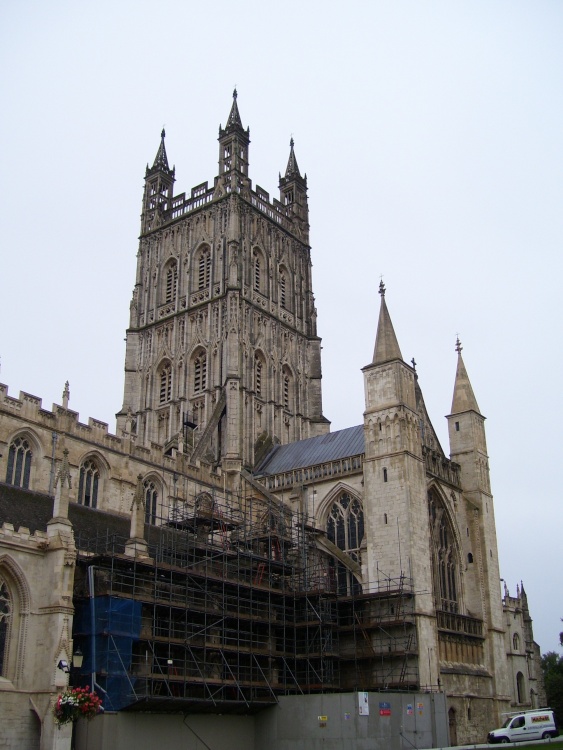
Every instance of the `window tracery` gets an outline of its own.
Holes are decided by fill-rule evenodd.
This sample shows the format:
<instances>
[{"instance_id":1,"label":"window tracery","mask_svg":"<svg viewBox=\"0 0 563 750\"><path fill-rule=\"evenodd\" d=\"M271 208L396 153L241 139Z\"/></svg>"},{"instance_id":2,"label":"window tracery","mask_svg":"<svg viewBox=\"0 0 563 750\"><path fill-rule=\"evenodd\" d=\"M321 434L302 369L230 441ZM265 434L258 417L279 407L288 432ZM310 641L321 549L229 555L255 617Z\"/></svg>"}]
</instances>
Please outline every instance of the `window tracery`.
<instances>
[{"instance_id":1,"label":"window tracery","mask_svg":"<svg viewBox=\"0 0 563 750\"><path fill-rule=\"evenodd\" d=\"M193 392L196 394L204 392L207 386L207 355L205 350L200 350L193 359Z\"/></svg>"},{"instance_id":2,"label":"window tracery","mask_svg":"<svg viewBox=\"0 0 563 750\"><path fill-rule=\"evenodd\" d=\"M87 507L96 508L97 504L100 473L97 464L92 459L88 459L82 465L80 469L78 495L78 502Z\"/></svg>"},{"instance_id":3,"label":"window tracery","mask_svg":"<svg viewBox=\"0 0 563 750\"><path fill-rule=\"evenodd\" d=\"M435 591L436 605L439 609L454 613L459 613L459 594L457 553L454 542L454 535L443 504L435 491L431 491L428 495L432 550L434 586Z\"/></svg>"},{"instance_id":4,"label":"window tracery","mask_svg":"<svg viewBox=\"0 0 563 750\"><path fill-rule=\"evenodd\" d=\"M160 378L159 401L160 405L166 403L171 400L172 386L172 368L170 362L165 362L160 369Z\"/></svg>"},{"instance_id":5,"label":"window tracery","mask_svg":"<svg viewBox=\"0 0 563 750\"><path fill-rule=\"evenodd\" d=\"M200 290L207 288L210 284L211 270L211 254L209 248L205 248L200 253L198 261L198 265L197 288Z\"/></svg>"},{"instance_id":6,"label":"window tracery","mask_svg":"<svg viewBox=\"0 0 563 750\"><path fill-rule=\"evenodd\" d=\"M148 480L144 481L145 499L145 523L155 525L156 523L158 496L158 490L154 481Z\"/></svg>"},{"instance_id":7,"label":"window tracery","mask_svg":"<svg viewBox=\"0 0 563 750\"><path fill-rule=\"evenodd\" d=\"M327 536L329 540L353 559L356 563L361 564L360 547L364 534L364 517L362 505L360 501L346 492L342 492L332 504L328 514L327 523ZM337 560L331 560L331 566L335 579L336 587L339 593L353 594L361 592L361 585L353 573L347 567Z\"/></svg>"},{"instance_id":8,"label":"window tracery","mask_svg":"<svg viewBox=\"0 0 563 750\"><path fill-rule=\"evenodd\" d=\"M17 437L11 442L8 452L8 459L6 479L6 483L23 488L28 489L29 485L32 457L32 450L31 445L27 439L23 437Z\"/></svg>"},{"instance_id":9,"label":"window tracery","mask_svg":"<svg viewBox=\"0 0 563 750\"><path fill-rule=\"evenodd\" d=\"M176 296L177 286L178 271L177 270L177 264L174 262L168 265L166 273L166 278L165 301L167 303L173 302Z\"/></svg>"}]
</instances>

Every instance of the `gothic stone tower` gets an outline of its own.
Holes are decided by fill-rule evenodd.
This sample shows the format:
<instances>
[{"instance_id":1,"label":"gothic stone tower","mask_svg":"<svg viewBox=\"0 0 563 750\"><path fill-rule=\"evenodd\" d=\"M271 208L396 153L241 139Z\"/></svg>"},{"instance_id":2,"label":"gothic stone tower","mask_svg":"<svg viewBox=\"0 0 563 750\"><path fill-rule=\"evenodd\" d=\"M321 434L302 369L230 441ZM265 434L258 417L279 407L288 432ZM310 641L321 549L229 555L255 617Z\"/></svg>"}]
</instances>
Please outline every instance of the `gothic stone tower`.
<instances>
[{"instance_id":1,"label":"gothic stone tower","mask_svg":"<svg viewBox=\"0 0 563 750\"><path fill-rule=\"evenodd\" d=\"M428 532L427 480L420 436L415 373L403 360L385 300L385 286L380 282L381 305L373 359L371 364L363 368L365 389L364 433L365 437L364 480L364 510L366 517L367 561L367 580L371 582L387 579L393 587L405 577L412 579L415 592L417 640L434 658L418 658L419 681L421 685L436 683L437 667L432 663L438 650L433 599L426 592L432 591L432 573Z\"/></svg>"},{"instance_id":2,"label":"gothic stone tower","mask_svg":"<svg viewBox=\"0 0 563 750\"><path fill-rule=\"evenodd\" d=\"M207 182L192 189L190 194L173 195L175 170L169 167L163 135L153 166L146 170L136 279L127 334L123 407L117 416L119 429L134 433L137 445L180 445L183 428L192 459L202 458L232 470L254 464L256 450L273 442L286 443L328 432L329 424L322 414L320 346L312 288L306 177L300 175L292 140L286 173L279 181L280 199L270 202L269 195L249 179L249 130L242 127L235 90L226 128L219 128L219 173L210 189Z\"/></svg>"}]
</instances>

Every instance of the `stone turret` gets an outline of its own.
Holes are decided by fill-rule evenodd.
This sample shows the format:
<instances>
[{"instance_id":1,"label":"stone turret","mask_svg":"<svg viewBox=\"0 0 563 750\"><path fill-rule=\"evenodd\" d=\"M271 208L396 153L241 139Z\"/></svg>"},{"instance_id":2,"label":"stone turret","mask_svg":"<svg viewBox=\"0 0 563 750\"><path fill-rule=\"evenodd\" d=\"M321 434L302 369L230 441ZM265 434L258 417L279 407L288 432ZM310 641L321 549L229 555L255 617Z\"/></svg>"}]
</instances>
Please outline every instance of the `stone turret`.
<instances>
[{"instance_id":1,"label":"stone turret","mask_svg":"<svg viewBox=\"0 0 563 750\"><path fill-rule=\"evenodd\" d=\"M308 212L307 185L307 176L301 177L294 150L294 141L291 137L290 144L290 153L284 178L280 175L279 179L280 199L281 203L285 206L289 215L296 226L296 231L304 238L308 238L309 229Z\"/></svg>"},{"instance_id":2,"label":"stone turret","mask_svg":"<svg viewBox=\"0 0 563 750\"><path fill-rule=\"evenodd\" d=\"M147 164L145 176L145 186L143 200L143 209L141 217L141 233L145 233L159 226L165 221L167 213L171 207L175 177L175 169L169 167L165 144L165 129L161 133L161 141L151 168Z\"/></svg>"},{"instance_id":3,"label":"stone turret","mask_svg":"<svg viewBox=\"0 0 563 750\"><path fill-rule=\"evenodd\" d=\"M448 424L451 460L460 465L461 484L468 514L473 519L472 542L474 546L473 558L479 569L480 593L484 628L490 635L486 642L488 651L487 662L491 667L494 681L493 694L501 697L510 693L506 665L499 567L493 499L490 486L488 457L484 424L485 418L480 412L463 359L461 341L457 338L455 347L458 356L452 403L452 413L447 417Z\"/></svg>"}]
</instances>

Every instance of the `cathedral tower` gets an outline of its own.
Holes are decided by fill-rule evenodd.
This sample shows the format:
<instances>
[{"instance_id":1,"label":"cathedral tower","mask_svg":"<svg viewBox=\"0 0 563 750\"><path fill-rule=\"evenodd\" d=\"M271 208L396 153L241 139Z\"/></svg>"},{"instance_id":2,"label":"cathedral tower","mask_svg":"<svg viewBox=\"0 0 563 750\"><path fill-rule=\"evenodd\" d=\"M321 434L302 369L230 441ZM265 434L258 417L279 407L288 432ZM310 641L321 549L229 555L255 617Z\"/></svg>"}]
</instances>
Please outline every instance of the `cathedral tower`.
<instances>
[{"instance_id":1,"label":"cathedral tower","mask_svg":"<svg viewBox=\"0 0 563 750\"><path fill-rule=\"evenodd\" d=\"M367 561L367 581L380 586L386 579L393 588L401 587L403 579L411 580L415 598L417 641L437 654L437 646L434 608L432 596L432 570L429 552L427 488L417 409L415 370L404 363L385 300L385 286L380 282L381 305L373 360L371 364L363 368L365 388L364 434L365 439L364 478L364 510L366 517ZM431 674L430 658L418 658L420 684L436 683L436 673Z\"/></svg>"},{"instance_id":2,"label":"cathedral tower","mask_svg":"<svg viewBox=\"0 0 563 750\"><path fill-rule=\"evenodd\" d=\"M158 444L187 450L193 461L201 459L233 469L254 464L256 451L275 442L286 443L328 432L329 424L322 414L320 344L316 329L316 313L312 288L306 178L300 175L292 139L287 170L280 182L280 200L273 199L257 185L254 190L249 176L249 129L243 128L235 90L227 125L219 130L219 172L211 189L206 181L185 194L173 196L175 172L168 164L163 132L154 165L146 171L136 279L127 334L124 399L118 418L118 429L132 432L138 445Z\"/></svg>"},{"instance_id":3,"label":"cathedral tower","mask_svg":"<svg viewBox=\"0 0 563 750\"><path fill-rule=\"evenodd\" d=\"M448 417L448 425L451 459L460 465L461 486L466 507L467 533L472 550L468 568L476 565L480 575L471 578L466 576L466 596L473 611L480 612L487 635L486 641L488 652L485 657L493 679L493 694L502 700L510 691L506 667L506 654L498 556L493 498L491 491L485 429L485 418L481 415L461 353L462 347L458 338L456 345L458 357L451 413Z\"/></svg>"}]
</instances>

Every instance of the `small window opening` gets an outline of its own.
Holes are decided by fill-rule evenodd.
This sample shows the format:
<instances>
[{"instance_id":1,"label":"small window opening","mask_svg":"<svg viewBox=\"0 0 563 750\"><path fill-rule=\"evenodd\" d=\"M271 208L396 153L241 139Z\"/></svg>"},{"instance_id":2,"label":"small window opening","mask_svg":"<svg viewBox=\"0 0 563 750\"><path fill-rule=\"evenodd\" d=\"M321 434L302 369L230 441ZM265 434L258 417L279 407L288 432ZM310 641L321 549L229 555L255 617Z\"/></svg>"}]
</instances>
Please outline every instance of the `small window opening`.
<instances>
[{"instance_id":1,"label":"small window opening","mask_svg":"<svg viewBox=\"0 0 563 750\"><path fill-rule=\"evenodd\" d=\"M472 553L468 553L468 563L473 563L473 557Z\"/></svg>"},{"instance_id":2,"label":"small window opening","mask_svg":"<svg viewBox=\"0 0 563 750\"><path fill-rule=\"evenodd\" d=\"M286 298L286 279L283 271L280 275L280 301L281 307L286 308L287 299Z\"/></svg>"},{"instance_id":3,"label":"small window opening","mask_svg":"<svg viewBox=\"0 0 563 750\"><path fill-rule=\"evenodd\" d=\"M387 525L388 523L388 518L387 513L384 513L384 524Z\"/></svg>"},{"instance_id":4,"label":"small window opening","mask_svg":"<svg viewBox=\"0 0 563 750\"><path fill-rule=\"evenodd\" d=\"M458 431L459 431L460 428L459 423L457 420L455 423L455 430Z\"/></svg>"},{"instance_id":5,"label":"small window opening","mask_svg":"<svg viewBox=\"0 0 563 750\"><path fill-rule=\"evenodd\" d=\"M388 481L388 477L387 468L383 468L383 481L386 482Z\"/></svg>"}]
</instances>

